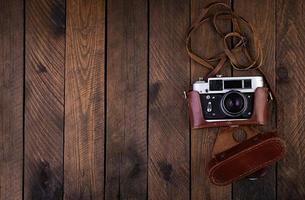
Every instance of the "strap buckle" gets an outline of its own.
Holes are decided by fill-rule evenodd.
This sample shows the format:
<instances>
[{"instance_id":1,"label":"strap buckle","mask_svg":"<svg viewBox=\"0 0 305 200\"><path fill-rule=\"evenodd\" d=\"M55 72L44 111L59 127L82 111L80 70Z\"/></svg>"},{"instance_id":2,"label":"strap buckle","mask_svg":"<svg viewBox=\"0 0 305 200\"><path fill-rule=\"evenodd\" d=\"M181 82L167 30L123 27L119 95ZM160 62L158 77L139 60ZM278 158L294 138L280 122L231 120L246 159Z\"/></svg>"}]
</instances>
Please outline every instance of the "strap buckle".
<instances>
[{"instance_id":1,"label":"strap buckle","mask_svg":"<svg viewBox=\"0 0 305 200\"><path fill-rule=\"evenodd\" d=\"M268 95L269 93L269 101L273 101L273 99L274 99L272 94L269 90Z\"/></svg>"},{"instance_id":2,"label":"strap buckle","mask_svg":"<svg viewBox=\"0 0 305 200\"><path fill-rule=\"evenodd\" d=\"M246 48L247 48L248 44L248 38L244 37L242 39L242 46Z\"/></svg>"}]
</instances>

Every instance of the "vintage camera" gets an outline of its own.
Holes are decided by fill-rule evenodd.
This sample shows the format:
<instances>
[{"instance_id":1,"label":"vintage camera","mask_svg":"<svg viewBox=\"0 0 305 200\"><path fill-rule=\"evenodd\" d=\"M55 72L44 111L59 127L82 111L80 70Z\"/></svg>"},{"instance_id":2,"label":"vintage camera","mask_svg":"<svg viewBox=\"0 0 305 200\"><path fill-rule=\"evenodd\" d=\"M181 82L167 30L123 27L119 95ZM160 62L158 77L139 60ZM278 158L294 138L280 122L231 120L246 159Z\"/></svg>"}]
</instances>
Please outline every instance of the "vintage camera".
<instances>
[{"instance_id":1,"label":"vintage camera","mask_svg":"<svg viewBox=\"0 0 305 200\"><path fill-rule=\"evenodd\" d=\"M206 122L211 122L230 121L243 120L247 120L251 118L253 113L254 106L255 92L257 88L261 88L264 84L262 76L233 77L227 77L217 76L219 77L210 78L206 81L201 80L197 81L193 84L193 90L198 92L200 96L201 107L203 116Z\"/></svg>"}]
</instances>

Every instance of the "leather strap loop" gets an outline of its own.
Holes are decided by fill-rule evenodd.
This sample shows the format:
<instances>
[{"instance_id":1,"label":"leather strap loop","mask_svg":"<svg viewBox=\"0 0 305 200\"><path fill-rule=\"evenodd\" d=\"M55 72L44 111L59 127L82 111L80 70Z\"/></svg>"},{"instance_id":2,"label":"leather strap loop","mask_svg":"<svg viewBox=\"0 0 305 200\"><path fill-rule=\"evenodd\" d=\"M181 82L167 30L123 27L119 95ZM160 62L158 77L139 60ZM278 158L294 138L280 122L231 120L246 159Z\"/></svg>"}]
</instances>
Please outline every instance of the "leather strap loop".
<instances>
[{"instance_id":1,"label":"leather strap loop","mask_svg":"<svg viewBox=\"0 0 305 200\"><path fill-rule=\"evenodd\" d=\"M261 68L263 60L262 51L259 41L256 36L254 29L250 23L242 17L238 15L232 10L230 6L224 3L212 3L201 12L198 17L188 30L186 40L186 48L187 52L191 59L210 70L210 72L206 75L205 80L216 75L225 65L227 61L232 65L233 69L241 71L252 70L258 70L266 81L267 86L274 97L276 96L270 84L269 80L264 72ZM192 50L191 45L191 37L192 33L196 31L200 26L209 21L210 21L213 27L216 32L223 40L223 44L224 52L208 58L206 57L200 56ZM218 24L219 19L226 20L230 20L233 25L233 31L226 33L221 30ZM247 36L246 31L242 32L241 27L242 23L246 27L252 36L252 40ZM234 39L235 43L233 47L229 47L231 46L228 42L229 38ZM246 58L246 64L240 62L238 57ZM253 55L249 52L250 42L253 46ZM211 12L216 9L218 9L221 11L215 10L217 11ZM215 67L215 62L217 63Z\"/></svg>"}]
</instances>

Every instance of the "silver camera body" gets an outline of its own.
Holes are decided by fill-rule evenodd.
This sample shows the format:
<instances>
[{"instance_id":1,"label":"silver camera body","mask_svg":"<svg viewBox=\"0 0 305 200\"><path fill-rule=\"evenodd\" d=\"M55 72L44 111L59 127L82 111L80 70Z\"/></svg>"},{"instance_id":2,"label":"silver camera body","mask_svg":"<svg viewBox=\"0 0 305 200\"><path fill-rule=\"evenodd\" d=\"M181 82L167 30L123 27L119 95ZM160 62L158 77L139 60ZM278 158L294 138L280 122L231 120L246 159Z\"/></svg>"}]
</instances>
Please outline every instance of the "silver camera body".
<instances>
[{"instance_id":1,"label":"silver camera body","mask_svg":"<svg viewBox=\"0 0 305 200\"><path fill-rule=\"evenodd\" d=\"M218 77L209 78L207 82L202 80L196 81L193 85L193 90L198 92L200 95L201 104L204 117L209 122L242 120L246 120L251 118L253 112L254 96L255 90L259 87L263 87L264 84L263 77L259 76L230 77L229 77L216 76Z\"/></svg>"}]
</instances>

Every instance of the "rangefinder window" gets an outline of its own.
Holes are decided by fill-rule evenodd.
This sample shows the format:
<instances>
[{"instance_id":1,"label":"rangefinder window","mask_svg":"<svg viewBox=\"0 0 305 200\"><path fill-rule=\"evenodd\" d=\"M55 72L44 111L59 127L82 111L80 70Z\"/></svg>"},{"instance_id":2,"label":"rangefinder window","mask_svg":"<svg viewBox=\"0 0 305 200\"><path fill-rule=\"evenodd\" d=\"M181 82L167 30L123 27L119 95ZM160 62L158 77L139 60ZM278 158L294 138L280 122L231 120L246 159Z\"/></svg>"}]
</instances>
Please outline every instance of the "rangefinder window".
<instances>
[{"instance_id":1,"label":"rangefinder window","mask_svg":"<svg viewBox=\"0 0 305 200\"><path fill-rule=\"evenodd\" d=\"M238 89L242 88L242 80L226 80L228 81L224 81L224 89Z\"/></svg>"},{"instance_id":2,"label":"rangefinder window","mask_svg":"<svg viewBox=\"0 0 305 200\"><path fill-rule=\"evenodd\" d=\"M209 80L209 85L210 83L209 87L211 91L219 91L223 90L223 81L221 80L211 80L210 82Z\"/></svg>"},{"instance_id":3,"label":"rangefinder window","mask_svg":"<svg viewBox=\"0 0 305 200\"><path fill-rule=\"evenodd\" d=\"M244 80L244 88L252 88L252 83L250 79L246 79L248 80Z\"/></svg>"}]
</instances>

